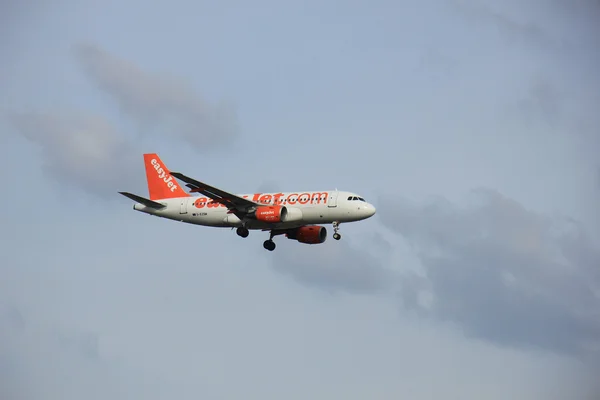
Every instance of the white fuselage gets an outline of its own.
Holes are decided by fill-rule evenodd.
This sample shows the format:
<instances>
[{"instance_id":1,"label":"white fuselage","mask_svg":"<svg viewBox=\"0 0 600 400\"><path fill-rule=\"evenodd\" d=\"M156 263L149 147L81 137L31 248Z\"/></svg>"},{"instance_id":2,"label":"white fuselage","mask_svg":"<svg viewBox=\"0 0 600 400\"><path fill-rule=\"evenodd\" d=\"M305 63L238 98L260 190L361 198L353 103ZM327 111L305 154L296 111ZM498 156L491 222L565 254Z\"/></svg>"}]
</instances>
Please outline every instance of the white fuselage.
<instances>
[{"instance_id":1,"label":"white fuselage","mask_svg":"<svg viewBox=\"0 0 600 400\"><path fill-rule=\"evenodd\" d=\"M278 229L293 228L310 224L322 224L351 222L366 219L375 214L375 207L356 194L349 192L334 190L329 191L289 192L245 194L238 195L266 206L285 206L290 216L290 222L268 223L252 219L244 222L247 229ZM244 223L236 216L228 211L226 207L202 196L164 199L155 201L167 207L157 210L138 203L134 204L135 210L160 217L192 224L215 227L239 227Z\"/></svg>"}]
</instances>

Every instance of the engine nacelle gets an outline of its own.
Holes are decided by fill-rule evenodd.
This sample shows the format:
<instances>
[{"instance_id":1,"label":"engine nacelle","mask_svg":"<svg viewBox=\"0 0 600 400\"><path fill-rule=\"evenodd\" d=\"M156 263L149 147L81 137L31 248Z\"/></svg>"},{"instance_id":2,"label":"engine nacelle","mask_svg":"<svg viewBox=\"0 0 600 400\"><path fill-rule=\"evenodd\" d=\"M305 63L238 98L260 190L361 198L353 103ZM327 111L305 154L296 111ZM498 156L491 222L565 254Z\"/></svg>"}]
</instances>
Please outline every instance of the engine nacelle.
<instances>
[{"instance_id":1,"label":"engine nacelle","mask_svg":"<svg viewBox=\"0 0 600 400\"><path fill-rule=\"evenodd\" d=\"M294 207L288 208L290 207L284 207L286 211L282 221L285 222L297 222L302 221L303 217L303 213L301 209L299 208Z\"/></svg>"},{"instance_id":2,"label":"engine nacelle","mask_svg":"<svg viewBox=\"0 0 600 400\"><path fill-rule=\"evenodd\" d=\"M273 223L282 222L285 217L287 213L285 206L261 206L256 209L255 214L255 218L259 221Z\"/></svg>"},{"instance_id":3,"label":"engine nacelle","mask_svg":"<svg viewBox=\"0 0 600 400\"><path fill-rule=\"evenodd\" d=\"M293 230L285 235L289 239L296 240L301 243L310 244L318 244L323 243L326 239L327 235L327 231L325 227L321 226L313 225L308 225Z\"/></svg>"},{"instance_id":4,"label":"engine nacelle","mask_svg":"<svg viewBox=\"0 0 600 400\"><path fill-rule=\"evenodd\" d=\"M228 214L223 220L223 222L232 226L242 226L242 222L238 216L234 214Z\"/></svg>"},{"instance_id":5,"label":"engine nacelle","mask_svg":"<svg viewBox=\"0 0 600 400\"><path fill-rule=\"evenodd\" d=\"M258 220L264 222L274 223L285 222L297 222L302 220L303 216L302 210L298 208L288 208L284 206L260 206L255 210L254 217Z\"/></svg>"}]
</instances>

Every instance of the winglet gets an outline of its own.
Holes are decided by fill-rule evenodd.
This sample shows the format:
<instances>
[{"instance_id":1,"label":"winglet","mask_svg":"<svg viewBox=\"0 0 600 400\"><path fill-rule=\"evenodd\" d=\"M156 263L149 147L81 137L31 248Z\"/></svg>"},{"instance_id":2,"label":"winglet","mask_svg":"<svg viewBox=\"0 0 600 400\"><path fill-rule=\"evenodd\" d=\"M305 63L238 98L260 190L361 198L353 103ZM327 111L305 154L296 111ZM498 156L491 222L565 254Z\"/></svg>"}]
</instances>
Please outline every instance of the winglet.
<instances>
[{"instance_id":1,"label":"winglet","mask_svg":"<svg viewBox=\"0 0 600 400\"><path fill-rule=\"evenodd\" d=\"M145 198L128 192L118 192L121 194L131 199L132 200L154 209L161 209L167 207L164 205L159 203Z\"/></svg>"}]
</instances>

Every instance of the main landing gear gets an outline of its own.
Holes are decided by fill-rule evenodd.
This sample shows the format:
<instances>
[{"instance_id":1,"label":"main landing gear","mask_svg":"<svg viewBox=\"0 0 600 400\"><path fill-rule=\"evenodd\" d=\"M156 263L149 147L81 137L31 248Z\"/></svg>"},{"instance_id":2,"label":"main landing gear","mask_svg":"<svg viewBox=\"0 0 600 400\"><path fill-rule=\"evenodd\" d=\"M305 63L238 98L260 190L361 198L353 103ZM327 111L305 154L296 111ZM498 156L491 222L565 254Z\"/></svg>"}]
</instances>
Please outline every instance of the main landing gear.
<instances>
[{"instance_id":1,"label":"main landing gear","mask_svg":"<svg viewBox=\"0 0 600 400\"><path fill-rule=\"evenodd\" d=\"M270 238L263 243L263 247L267 250L269 251L273 251L276 247L276 245L274 241L273 240L273 236L274 238L275 234L272 230L270 233Z\"/></svg>"},{"instance_id":2,"label":"main landing gear","mask_svg":"<svg viewBox=\"0 0 600 400\"><path fill-rule=\"evenodd\" d=\"M273 231L270 232L270 236L268 240L264 241L263 246L266 250L271 251L275 250L276 246L275 242L273 241L273 237L278 234L282 234L286 231L278 231L277 232ZM245 227L242 226L237 228L236 233L241 237L246 238L249 234L249 230ZM333 237L336 240L340 240L341 236L338 231L339 231L339 222L334 220L333 225L334 232Z\"/></svg>"},{"instance_id":3,"label":"main landing gear","mask_svg":"<svg viewBox=\"0 0 600 400\"><path fill-rule=\"evenodd\" d=\"M266 240L263 244L263 246L266 250L270 251L272 251L274 250L276 246L275 242L271 239L268 239L270 240Z\"/></svg>"},{"instance_id":4,"label":"main landing gear","mask_svg":"<svg viewBox=\"0 0 600 400\"><path fill-rule=\"evenodd\" d=\"M272 231L271 230L270 237L270 238L263 243L263 247L267 250L272 251L275 249L276 245L272 238L277 234ZM249 236L249 230L245 227L241 226L237 228L236 232L240 237L245 238Z\"/></svg>"},{"instance_id":5,"label":"main landing gear","mask_svg":"<svg viewBox=\"0 0 600 400\"><path fill-rule=\"evenodd\" d=\"M341 239L341 235L338 233L339 229L339 222L335 221L333 222L333 226L334 232L333 237L335 240L339 240Z\"/></svg>"}]
</instances>

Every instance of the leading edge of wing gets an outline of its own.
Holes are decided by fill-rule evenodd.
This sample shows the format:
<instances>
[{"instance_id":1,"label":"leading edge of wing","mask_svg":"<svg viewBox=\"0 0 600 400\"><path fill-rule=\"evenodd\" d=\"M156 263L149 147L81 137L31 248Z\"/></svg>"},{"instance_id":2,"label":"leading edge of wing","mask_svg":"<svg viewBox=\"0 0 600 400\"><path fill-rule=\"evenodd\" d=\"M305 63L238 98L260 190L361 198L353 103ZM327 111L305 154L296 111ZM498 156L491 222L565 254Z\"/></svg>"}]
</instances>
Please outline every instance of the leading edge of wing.
<instances>
[{"instance_id":1,"label":"leading edge of wing","mask_svg":"<svg viewBox=\"0 0 600 400\"><path fill-rule=\"evenodd\" d=\"M240 197L204 183L196 180L178 172L170 172L171 175L180 180L186 182L193 192L199 192L219 203L223 204L228 208L233 208L244 211L249 208L259 206L259 204L244 198Z\"/></svg>"}]
</instances>

